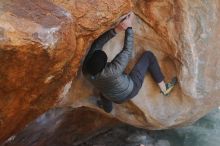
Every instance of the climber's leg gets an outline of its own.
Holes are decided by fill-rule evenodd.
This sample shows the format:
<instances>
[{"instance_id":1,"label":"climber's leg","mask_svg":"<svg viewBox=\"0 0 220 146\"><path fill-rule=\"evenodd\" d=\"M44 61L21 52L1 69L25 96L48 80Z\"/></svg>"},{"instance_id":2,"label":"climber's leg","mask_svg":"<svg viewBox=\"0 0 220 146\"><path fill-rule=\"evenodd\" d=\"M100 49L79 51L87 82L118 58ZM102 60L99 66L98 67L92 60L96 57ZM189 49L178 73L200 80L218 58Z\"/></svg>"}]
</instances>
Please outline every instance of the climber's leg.
<instances>
[{"instance_id":1,"label":"climber's leg","mask_svg":"<svg viewBox=\"0 0 220 146\"><path fill-rule=\"evenodd\" d=\"M146 51L139 60L136 64L132 70L130 74L129 74L132 79L134 83L134 88L131 94L130 96L129 94L129 98L132 98L137 95L139 91L142 86L144 80L145 74L149 71L150 71L154 79L157 83L159 83L164 80L164 77L162 73L155 57L152 52L148 51Z\"/></svg>"},{"instance_id":2,"label":"climber's leg","mask_svg":"<svg viewBox=\"0 0 220 146\"><path fill-rule=\"evenodd\" d=\"M152 53L150 51L146 51L141 57L135 65L133 69L132 70L129 75L133 81L134 82L134 86L133 90L130 95L121 101L117 101L117 103L121 103L127 100L132 98L137 95L139 91L142 86L146 72L148 71L151 64L152 59L151 58ZM156 68L154 72L156 75L154 76L158 82L161 82L164 78L161 72ZM154 66L156 66L155 64Z\"/></svg>"},{"instance_id":3,"label":"climber's leg","mask_svg":"<svg viewBox=\"0 0 220 146\"><path fill-rule=\"evenodd\" d=\"M123 103L123 102L132 98L137 95L139 91L142 86L144 79L144 77L146 73L147 72L149 67L150 61L146 54L147 53L144 53L135 65L129 75L133 81L134 85L134 87L130 95L128 96L124 99L120 101L115 102L119 104L122 103Z\"/></svg>"},{"instance_id":4,"label":"climber's leg","mask_svg":"<svg viewBox=\"0 0 220 146\"><path fill-rule=\"evenodd\" d=\"M98 100L97 103L100 108L103 108L104 111L108 113L110 113L111 112L113 107L112 106L112 101L111 101L106 98L101 94L100 97L101 100Z\"/></svg>"},{"instance_id":5,"label":"climber's leg","mask_svg":"<svg viewBox=\"0 0 220 146\"><path fill-rule=\"evenodd\" d=\"M145 57L148 58L149 62L148 60L149 71L156 82L157 83L159 83L164 80L164 77L162 73L159 65L156 58L152 52L148 51L147 50L144 54Z\"/></svg>"},{"instance_id":6,"label":"climber's leg","mask_svg":"<svg viewBox=\"0 0 220 146\"><path fill-rule=\"evenodd\" d=\"M148 51L146 51L143 56L142 58L146 58L145 59L148 68L144 71L146 72L140 72L144 75L143 73L145 73L145 75L148 70L149 70L149 71L156 82L160 88L162 94L166 96L169 95L169 94L172 90L177 81L177 78L175 77L170 81L172 82L166 83L164 81L164 77L162 73L159 65L156 58L152 52ZM145 77L141 76L142 78L142 79ZM139 88L138 91L140 90ZM136 75L138 75L137 73ZM143 80L142 81L143 84Z\"/></svg>"},{"instance_id":7,"label":"climber's leg","mask_svg":"<svg viewBox=\"0 0 220 146\"><path fill-rule=\"evenodd\" d=\"M149 61L150 59L149 71L154 79L157 83L159 86L161 90L161 93L165 96L169 95L175 85L177 81L177 78L176 77L172 78L171 82L167 83L164 82L164 78L159 66L159 65L156 58L152 52L146 52L147 57L148 55Z\"/></svg>"},{"instance_id":8,"label":"climber's leg","mask_svg":"<svg viewBox=\"0 0 220 146\"><path fill-rule=\"evenodd\" d=\"M134 88L130 95L124 99L120 101L115 102L119 104L136 96L142 86L144 80L145 74L149 71L157 84L158 84L160 88L163 95L169 95L176 82L176 77L169 83L166 84L164 81L164 76L162 73L159 65L156 58L152 52L148 51L146 51L138 61L134 67L129 75L133 81L134 83Z\"/></svg>"},{"instance_id":9,"label":"climber's leg","mask_svg":"<svg viewBox=\"0 0 220 146\"><path fill-rule=\"evenodd\" d=\"M129 75L132 79L134 83L134 88L132 92L125 100L131 99L132 98L137 95L139 91L142 86L144 80L145 74L149 71L156 82L159 86L161 90L164 95L168 95L171 91L173 87L176 82L173 80L172 84L165 84L164 80L164 76L162 73L159 65L156 58L152 52L148 51L146 51L139 60L134 67ZM167 86L168 85L170 86Z\"/></svg>"}]
</instances>

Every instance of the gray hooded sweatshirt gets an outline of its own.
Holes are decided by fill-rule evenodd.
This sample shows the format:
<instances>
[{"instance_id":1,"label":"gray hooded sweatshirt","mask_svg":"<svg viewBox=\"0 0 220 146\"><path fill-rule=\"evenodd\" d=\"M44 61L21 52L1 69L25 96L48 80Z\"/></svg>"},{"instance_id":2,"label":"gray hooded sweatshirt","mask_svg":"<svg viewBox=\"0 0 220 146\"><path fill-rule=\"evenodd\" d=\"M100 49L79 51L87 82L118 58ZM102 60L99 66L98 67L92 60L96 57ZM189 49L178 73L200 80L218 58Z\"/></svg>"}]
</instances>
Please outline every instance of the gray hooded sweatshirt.
<instances>
[{"instance_id":1,"label":"gray hooded sweatshirt","mask_svg":"<svg viewBox=\"0 0 220 146\"><path fill-rule=\"evenodd\" d=\"M132 28L128 28L125 32L124 46L120 53L118 53L114 59L110 62L106 64L105 68L99 73L94 76L91 75L87 72L86 65L93 53L97 50L102 50L105 43L106 43L112 38L116 35L114 29L112 29L106 32L96 39L92 45L85 59L82 70L84 75L101 93L107 98L112 101L120 101L124 99L132 92L133 88L134 85L132 80L129 76L124 73L124 71L128 63L132 56L133 46L133 32Z\"/></svg>"}]
</instances>

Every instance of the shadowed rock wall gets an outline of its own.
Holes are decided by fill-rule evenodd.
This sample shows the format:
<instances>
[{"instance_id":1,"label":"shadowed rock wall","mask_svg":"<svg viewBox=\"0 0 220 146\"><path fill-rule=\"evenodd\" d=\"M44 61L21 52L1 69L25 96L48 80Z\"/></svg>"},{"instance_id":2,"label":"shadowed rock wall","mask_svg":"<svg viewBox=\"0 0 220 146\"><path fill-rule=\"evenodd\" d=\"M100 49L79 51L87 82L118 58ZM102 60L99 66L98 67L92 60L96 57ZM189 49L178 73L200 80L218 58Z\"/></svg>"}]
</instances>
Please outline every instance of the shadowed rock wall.
<instances>
[{"instance_id":1,"label":"shadowed rock wall","mask_svg":"<svg viewBox=\"0 0 220 146\"><path fill-rule=\"evenodd\" d=\"M75 109L68 107L63 108L55 108L50 110L42 115L36 120L32 122L25 128L20 132L16 135L11 136L8 140L4 142L1 146L70 146L77 145L87 140L92 136L94 136L111 128L117 126L119 122L112 117L110 117L101 112L97 112L96 110L85 108L87 107L82 107Z\"/></svg>"}]
</instances>

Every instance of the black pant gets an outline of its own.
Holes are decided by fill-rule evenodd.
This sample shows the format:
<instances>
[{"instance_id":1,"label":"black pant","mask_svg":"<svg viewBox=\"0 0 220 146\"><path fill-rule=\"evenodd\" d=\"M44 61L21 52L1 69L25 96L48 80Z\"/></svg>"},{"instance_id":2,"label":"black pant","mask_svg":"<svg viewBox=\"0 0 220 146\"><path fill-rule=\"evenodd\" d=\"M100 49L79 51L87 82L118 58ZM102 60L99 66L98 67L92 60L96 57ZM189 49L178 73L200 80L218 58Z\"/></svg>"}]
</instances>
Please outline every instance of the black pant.
<instances>
[{"instance_id":1,"label":"black pant","mask_svg":"<svg viewBox=\"0 0 220 146\"><path fill-rule=\"evenodd\" d=\"M144 80L145 74L149 71L152 76L156 82L157 83L159 83L164 80L164 77L161 71L158 63L156 58L152 52L148 51L146 51L139 60L136 64L132 70L129 75L133 81L134 85L134 87L131 93L127 97L122 100L118 101L114 101L114 102L119 104L134 97L138 94L139 91L142 86ZM111 103L113 102L107 99L102 96L101 98L104 105L108 105L108 107L113 107L109 105L113 104ZM104 107L105 109L105 106ZM107 109L107 106L106 107ZM108 110L109 112L109 109Z\"/></svg>"}]
</instances>

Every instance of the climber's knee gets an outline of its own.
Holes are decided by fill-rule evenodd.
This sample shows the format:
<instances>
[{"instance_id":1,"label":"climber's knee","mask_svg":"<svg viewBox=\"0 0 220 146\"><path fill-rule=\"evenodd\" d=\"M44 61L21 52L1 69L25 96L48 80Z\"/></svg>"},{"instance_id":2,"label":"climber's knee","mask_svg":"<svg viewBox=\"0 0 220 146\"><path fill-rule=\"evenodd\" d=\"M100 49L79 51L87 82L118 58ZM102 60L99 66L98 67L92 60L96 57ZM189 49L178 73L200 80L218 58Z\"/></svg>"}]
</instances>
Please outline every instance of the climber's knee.
<instances>
[{"instance_id":1,"label":"climber's knee","mask_svg":"<svg viewBox=\"0 0 220 146\"><path fill-rule=\"evenodd\" d=\"M146 51L145 53L144 51L144 56L148 58L150 61L152 63L156 61L156 58L154 54L150 51Z\"/></svg>"}]
</instances>

